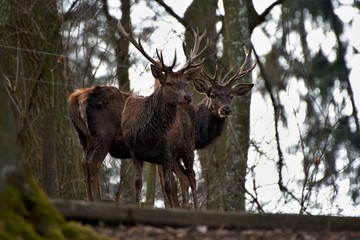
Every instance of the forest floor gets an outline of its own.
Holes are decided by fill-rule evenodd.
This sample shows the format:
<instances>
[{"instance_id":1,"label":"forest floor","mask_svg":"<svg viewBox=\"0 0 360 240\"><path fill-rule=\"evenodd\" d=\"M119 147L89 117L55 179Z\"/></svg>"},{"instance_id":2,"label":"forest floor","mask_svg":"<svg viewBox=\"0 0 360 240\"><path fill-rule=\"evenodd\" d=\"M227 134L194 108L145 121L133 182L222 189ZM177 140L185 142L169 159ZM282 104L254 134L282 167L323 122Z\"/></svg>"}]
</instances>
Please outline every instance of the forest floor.
<instances>
[{"instance_id":1,"label":"forest floor","mask_svg":"<svg viewBox=\"0 0 360 240\"><path fill-rule=\"evenodd\" d=\"M52 203L66 219L71 220L78 221L90 226L103 235L113 239L123 239L130 240L134 239L157 240L189 239L230 240L234 239L245 240L348 240L360 240L360 217L317 216L290 214L256 214L229 212L204 211L196 210L140 208L133 206L120 207L113 204L93 203L90 204L83 201L79 201L58 199L53 199Z\"/></svg>"},{"instance_id":2,"label":"forest floor","mask_svg":"<svg viewBox=\"0 0 360 240\"><path fill-rule=\"evenodd\" d=\"M360 240L360 231L328 231L330 232L319 231L299 230L283 229L279 228L271 230L253 229L240 230L220 228L209 228L205 226L178 228L164 226L136 225L132 226L120 225L115 227L105 226L101 226L94 227L95 230L103 235L115 240L120 240L124 239L129 240L137 240L141 239L148 240L193 240L242 240Z\"/></svg>"}]
</instances>

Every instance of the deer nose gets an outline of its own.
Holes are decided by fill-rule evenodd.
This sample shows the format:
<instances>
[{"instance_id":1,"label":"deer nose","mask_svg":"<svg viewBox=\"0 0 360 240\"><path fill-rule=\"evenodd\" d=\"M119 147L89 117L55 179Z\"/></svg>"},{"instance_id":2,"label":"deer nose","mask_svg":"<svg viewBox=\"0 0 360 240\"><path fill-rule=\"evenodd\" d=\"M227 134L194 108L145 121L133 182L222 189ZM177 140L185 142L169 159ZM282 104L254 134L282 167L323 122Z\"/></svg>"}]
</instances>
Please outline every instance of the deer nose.
<instances>
[{"instance_id":1,"label":"deer nose","mask_svg":"<svg viewBox=\"0 0 360 240\"><path fill-rule=\"evenodd\" d=\"M192 96L189 94L185 94L184 97L185 101L189 103L193 102L192 101Z\"/></svg>"},{"instance_id":2,"label":"deer nose","mask_svg":"<svg viewBox=\"0 0 360 240\"><path fill-rule=\"evenodd\" d=\"M222 115L229 115L233 112L232 111L231 107L227 105L227 106L222 107L221 112Z\"/></svg>"}]
</instances>

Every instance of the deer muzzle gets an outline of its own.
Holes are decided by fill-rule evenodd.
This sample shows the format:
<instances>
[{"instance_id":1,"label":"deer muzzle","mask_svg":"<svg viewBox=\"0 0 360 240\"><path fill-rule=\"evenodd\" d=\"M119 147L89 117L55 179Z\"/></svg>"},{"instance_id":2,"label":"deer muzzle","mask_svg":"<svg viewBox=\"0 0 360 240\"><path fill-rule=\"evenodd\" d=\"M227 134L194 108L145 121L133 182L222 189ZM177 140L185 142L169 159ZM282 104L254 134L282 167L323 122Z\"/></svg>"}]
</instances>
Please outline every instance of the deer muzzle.
<instances>
[{"instance_id":1,"label":"deer muzzle","mask_svg":"<svg viewBox=\"0 0 360 240\"><path fill-rule=\"evenodd\" d=\"M232 110L230 106L228 105L227 105L223 106L223 107L219 109L219 116L221 117L225 117L232 114Z\"/></svg>"},{"instance_id":2,"label":"deer muzzle","mask_svg":"<svg viewBox=\"0 0 360 240\"><path fill-rule=\"evenodd\" d=\"M192 96L189 94L185 94L184 97L185 102L187 103L191 103L192 101Z\"/></svg>"}]
</instances>

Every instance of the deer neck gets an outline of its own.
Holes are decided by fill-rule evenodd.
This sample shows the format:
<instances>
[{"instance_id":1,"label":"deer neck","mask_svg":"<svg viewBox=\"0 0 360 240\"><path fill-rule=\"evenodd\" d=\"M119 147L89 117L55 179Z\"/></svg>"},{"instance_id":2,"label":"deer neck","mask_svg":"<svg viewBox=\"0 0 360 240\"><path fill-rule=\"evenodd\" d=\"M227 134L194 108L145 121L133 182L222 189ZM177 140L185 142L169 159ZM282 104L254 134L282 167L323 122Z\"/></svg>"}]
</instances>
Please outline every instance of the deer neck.
<instances>
[{"instance_id":1,"label":"deer neck","mask_svg":"<svg viewBox=\"0 0 360 240\"><path fill-rule=\"evenodd\" d=\"M195 128L196 132L195 141L195 148L198 149L204 148L211 144L213 141L221 135L225 124L225 118L221 118L213 115L211 111L208 107L208 102L207 103L207 99L196 106L196 117Z\"/></svg>"},{"instance_id":2,"label":"deer neck","mask_svg":"<svg viewBox=\"0 0 360 240\"><path fill-rule=\"evenodd\" d=\"M161 88L156 91L151 95L150 95L146 104L148 111L146 122L146 128L150 135L155 138L166 133L171 127L176 119L177 105L166 103L164 99L162 90Z\"/></svg>"}]
</instances>

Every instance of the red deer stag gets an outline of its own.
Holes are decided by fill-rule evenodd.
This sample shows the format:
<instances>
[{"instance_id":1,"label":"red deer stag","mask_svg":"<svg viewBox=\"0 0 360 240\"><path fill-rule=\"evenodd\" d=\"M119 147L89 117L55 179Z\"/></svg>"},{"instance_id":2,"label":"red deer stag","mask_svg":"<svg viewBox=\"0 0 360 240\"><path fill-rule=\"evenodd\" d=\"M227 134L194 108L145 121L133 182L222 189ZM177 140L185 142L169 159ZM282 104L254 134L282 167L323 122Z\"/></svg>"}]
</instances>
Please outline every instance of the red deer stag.
<instances>
[{"instance_id":1,"label":"red deer stag","mask_svg":"<svg viewBox=\"0 0 360 240\"><path fill-rule=\"evenodd\" d=\"M165 195L169 202L170 207L175 207L171 182L173 163L178 161L181 157L186 169L186 173L190 176L195 176L192 165L194 160L194 123L190 117L191 113L191 105L192 97L187 91L188 82L194 80L200 71L203 60L194 64L195 59L203 52L205 48L199 52L200 41L204 38L205 33L200 36L196 33L194 46L190 53L186 55L185 45L183 45L187 61L183 67L178 71L174 71L176 60L176 53L171 66L165 65L162 53L156 52L158 61L155 60L146 53L143 48L140 41L136 41L132 36L125 31L122 25L118 22L118 27L121 35L130 41L151 64L151 71L153 76L160 81L160 86L154 93L147 97L141 98L134 96L127 97L122 114L121 126L125 143L129 147L136 171L135 175L136 203L140 203L140 194L142 186L143 161L160 164L164 175Z\"/></svg>"},{"instance_id":2,"label":"red deer stag","mask_svg":"<svg viewBox=\"0 0 360 240\"><path fill-rule=\"evenodd\" d=\"M244 48L245 55L245 59L243 63L236 73L227 82L223 83L218 81L217 70L217 66L213 78L203 71L203 74L207 80L197 79L193 80L193 84L198 92L206 94L207 98L203 101L195 106L195 148L200 149L204 148L211 144L214 140L222 134L226 118L232 114L231 102L234 96L242 96L251 90L254 84L250 83L245 83L233 84L238 80L244 77L254 69L256 65L256 61L249 69L245 69L249 62L251 55L251 48L249 53L246 53ZM182 192L188 191L190 183L194 181L193 176L184 176L184 172L181 168L180 163L176 163L180 166L172 168L177 171L175 172L179 179L183 179L180 182ZM178 195L174 192L174 196ZM191 182L186 181L187 179Z\"/></svg>"},{"instance_id":3,"label":"red deer stag","mask_svg":"<svg viewBox=\"0 0 360 240\"><path fill-rule=\"evenodd\" d=\"M213 78L204 71L202 71L207 80L197 79L192 82L198 92L206 94L207 98L196 106L196 126L195 124L196 134L195 145L196 149L201 149L206 147L222 134L225 119L232 114L231 102L234 96L242 96L251 90L254 84L250 83L245 83L233 84L238 80L244 77L254 69L256 65L256 61L249 69L245 69L249 62L252 49L247 54L244 47L245 59L243 63L236 73L227 82L223 83L218 81L217 70L217 66Z\"/></svg>"}]
</instances>

